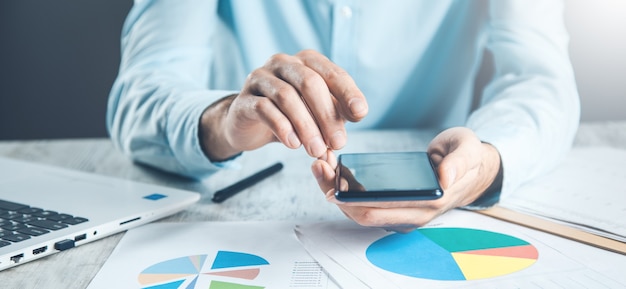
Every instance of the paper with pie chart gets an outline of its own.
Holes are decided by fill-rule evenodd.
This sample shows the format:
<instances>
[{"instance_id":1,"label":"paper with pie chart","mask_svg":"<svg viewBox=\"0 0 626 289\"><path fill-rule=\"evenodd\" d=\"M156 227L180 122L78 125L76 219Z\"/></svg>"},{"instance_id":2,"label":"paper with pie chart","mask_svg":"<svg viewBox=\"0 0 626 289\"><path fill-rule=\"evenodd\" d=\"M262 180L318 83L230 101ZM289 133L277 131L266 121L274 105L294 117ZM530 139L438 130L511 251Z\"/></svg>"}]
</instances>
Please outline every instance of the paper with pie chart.
<instances>
[{"instance_id":1,"label":"paper with pie chart","mask_svg":"<svg viewBox=\"0 0 626 289\"><path fill-rule=\"evenodd\" d=\"M489 231L463 228L445 227L447 228L429 228L419 229L407 234L392 234L384 237L372 243L366 250L366 257L374 265L384 270L406 276L411 277L435 280L475 280L495 277L512 273L522 270L534 264L537 260L539 254L536 248L528 242L512 236Z\"/></svg>"},{"instance_id":2,"label":"paper with pie chart","mask_svg":"<svg viewBox=\"0 0 626 289\"><path fill-rule=\"evenodd\" d=\"M296 223L290 222L200 222L196 223L152 223L131 230L127 232L104 265L89 285L88 289L113 288L171 289L260 289L281 288L304 289L333 289L338 288L315 260L310 257L298 241L293 232Z\"/></svg>"},{"instance_id":3,"label":"paper with pie chart","mask_svg":"<svg viewBox=\"0 0 626 289\"><path fill-rule=\"evenodd\" d=\"M540 240L554 237L550 235L535 236L542 233L467 211L453 210L439 217L424 227L408 233L397 233L378 228L367 228L350 221L321 222L316 224L303 224L296 227L297 236L304 247L335 279L344 288L510 288L621 288L622 284L561 252L558 247L551 247ZM555 243L567 247L577 245L568 240L560 240ZM591 247L583 247L584 250L599 250Z\"/></svg>"},{"instance_id":4,"label":"paper with pie chart","mask_svg":"<svg viewBox=\"0 0 626 289\"><path fill-rule=\"evenodd\" d=\"M218 251L216 255L213 259L208 259L209 255L198 255L182 257L168 260L155 264L143 270L138 277L138 281L144 288L175 289L180 288L183 284L187 282L186 288L194 288L199 279L204 277L211 279L209 288L214 289L260 289L265 287L260 286L240 284L236 281L253 280L259 275L262 266L269 265L269 262L263 258L252 254L242 252ZM212 276L220 276L229 277L235 280L231 282L213 280Z\"/></svg>"}]
</instances>

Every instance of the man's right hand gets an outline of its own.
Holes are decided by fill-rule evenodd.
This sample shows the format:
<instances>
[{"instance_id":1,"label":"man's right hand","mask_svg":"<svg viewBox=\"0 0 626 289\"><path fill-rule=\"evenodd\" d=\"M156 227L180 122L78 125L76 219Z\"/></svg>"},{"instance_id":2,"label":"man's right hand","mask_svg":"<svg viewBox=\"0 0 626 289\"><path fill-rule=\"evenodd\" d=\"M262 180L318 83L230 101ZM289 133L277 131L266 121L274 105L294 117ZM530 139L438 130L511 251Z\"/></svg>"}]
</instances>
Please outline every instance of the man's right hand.
<instances>
[{"instance_id":1,"label":"man's right hand","mask_svg":"<svg viewBox=\"0 0 626 289\"><path fill-rule=\"evenodd\" d=\"M217 102L204 111L200 124L200 137L204 152L213 161L223 160L243 151L253 150L272 142L279 141L288 147L294 149L302 145L310 156L316 158L324 158L328 149L334 150L342 148L346 142L345 121L357 122L367 115L368 107L365 97L348 73L320 53L310 50L304 50L295 55L277 54L271 57L265 65L253 71L248 77L240 93Z\"/></svg>"}]
</instances>

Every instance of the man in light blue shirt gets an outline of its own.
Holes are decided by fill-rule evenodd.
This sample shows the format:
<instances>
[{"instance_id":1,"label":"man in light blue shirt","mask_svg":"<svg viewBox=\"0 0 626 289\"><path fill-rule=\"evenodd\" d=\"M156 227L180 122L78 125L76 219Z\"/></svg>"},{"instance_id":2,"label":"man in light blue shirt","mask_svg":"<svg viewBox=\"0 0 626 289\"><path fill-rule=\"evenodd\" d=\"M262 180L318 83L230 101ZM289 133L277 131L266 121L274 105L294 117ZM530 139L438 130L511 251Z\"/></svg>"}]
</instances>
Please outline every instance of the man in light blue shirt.
<instances>
[{"instance_id":1,"label":"man in light blue shirt","mask_svg":"<svg viewBox=\"0 0 626 289\"><path fill-rule=\"evenodd\" d=\"M123 28L120 73L111 91L106 124L115 144L137 161L169 171L198 178L210 175L243 151L254 150L270 142L279 141L289 148L303 147L315 160L311 168L323 192L352 219L363 225L397 228L421 226L436 216L455 207L492 205L486 199L501 192L504 196L523 183L551 169L570 147L578 124L579 102L574 77L567 50L568 36L563 24L563 2L558 0L430 1L272 0L268 1L164 0L136 0ZM423 202L348 204L338 202L332 197L335 160L333 151L345 146L350 128L432 128L443 130L428 147L446 193L441 200ZM472 93L475 78L485 49L493 55L495 70L493 78L485 88L477 108L472 108Z\"/></svg>"}]
</instances>

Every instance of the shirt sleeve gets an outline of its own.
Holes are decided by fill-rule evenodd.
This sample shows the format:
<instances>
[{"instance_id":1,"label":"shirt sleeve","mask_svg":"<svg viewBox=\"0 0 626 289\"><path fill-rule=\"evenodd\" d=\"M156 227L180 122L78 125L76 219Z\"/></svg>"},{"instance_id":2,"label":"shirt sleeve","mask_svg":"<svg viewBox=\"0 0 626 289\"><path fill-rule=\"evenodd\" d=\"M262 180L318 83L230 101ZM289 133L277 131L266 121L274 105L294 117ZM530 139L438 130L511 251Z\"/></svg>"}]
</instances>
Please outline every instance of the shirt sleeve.
<instances>
[{"instance_id":1,"label":"shirt sleeve","mask_svg":"<svg viewBox=\"0 0 626 289\"><path fill-rule=\"evenodd\" d=\"M207 88L212 53L209 42L215 28L217 3L209 0L181 1L166 1L136 0L123 26L121 60L119 73L110 93L107 114L107 128L114 144L134 160L160 169L195 178L201 178L209 175L225 164L215 164L210 162L201 149L198 136L198 126L201 114L209 105L222 97L237 92L231 91L215 91Z\"/></svg>"},{"instance_id":2,"label":"shirt sleeve","mask_svg":"<svg viewBox=\"0 0 626 289\"><path fill-rule=\"evenodd\" d=\"M475 131L481 140L493 144L500 152L503 168L502 198L525 182L542 174L553 168L570 148L579 123L580 105L573 70L569 59L568 48L569 37L564 26L563 2L556 0L524 0L502 1L491 1L487 48L493 55L495 68L494 77L484 90L480 107L470 115L467 125Z\"/></svg>"}]
</instances>

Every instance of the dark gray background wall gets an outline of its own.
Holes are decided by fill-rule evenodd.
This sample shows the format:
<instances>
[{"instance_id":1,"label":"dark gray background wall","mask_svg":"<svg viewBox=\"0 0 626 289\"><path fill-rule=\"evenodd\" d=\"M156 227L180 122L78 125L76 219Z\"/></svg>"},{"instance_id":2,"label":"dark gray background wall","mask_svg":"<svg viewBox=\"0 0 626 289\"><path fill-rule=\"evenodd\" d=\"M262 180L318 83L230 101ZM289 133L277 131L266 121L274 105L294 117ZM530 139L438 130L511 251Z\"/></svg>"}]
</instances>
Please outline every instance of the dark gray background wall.
<instances>
[{"instance_id":1,"label":"dark gray background wall","mask_svg":"<svg viewBox=\"0 0 626 289\"><path fill-rule=\"evenodd\" d=\"M132 0L57 0L53 1L31 0L0 0L0 139L68 138L83 137L106 137L105 114L107 97L119 65L119 41L122 24L132 4Z\"/></svg>"},{"instance_id":2,"label":"dark gray background wall","mask_svg":"<svg viewBox=\"0 0 626 289\"><path fill-rule=\"evenodd\" d=\"M108 93L117 72L119 61L119 41L122 24L132 4L132 0L2 0L0 4L0 140L15 139L67 138L86 137L106 137L105 112ZM571 35L571 56L578 82L581 97L583 121L626 120L626 40L626 2L622 0L566 0L566 23Z\"/></svg>"}]
</instances>

